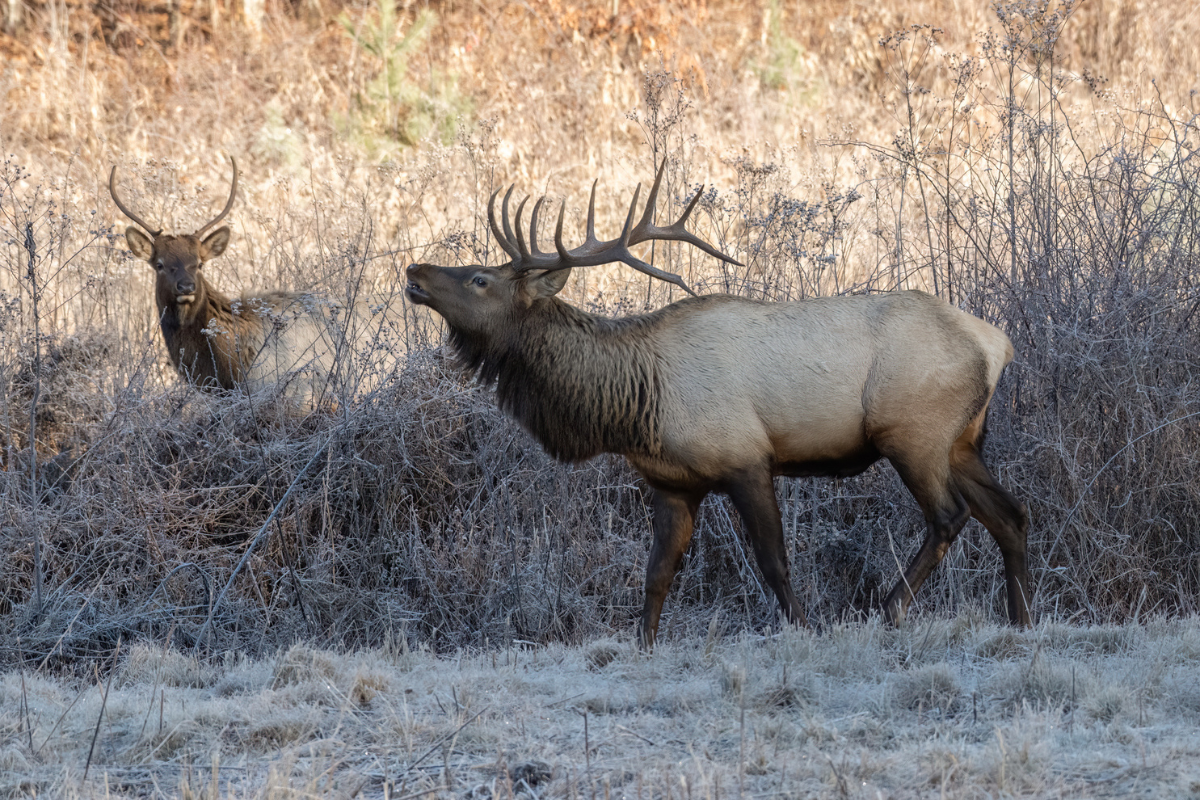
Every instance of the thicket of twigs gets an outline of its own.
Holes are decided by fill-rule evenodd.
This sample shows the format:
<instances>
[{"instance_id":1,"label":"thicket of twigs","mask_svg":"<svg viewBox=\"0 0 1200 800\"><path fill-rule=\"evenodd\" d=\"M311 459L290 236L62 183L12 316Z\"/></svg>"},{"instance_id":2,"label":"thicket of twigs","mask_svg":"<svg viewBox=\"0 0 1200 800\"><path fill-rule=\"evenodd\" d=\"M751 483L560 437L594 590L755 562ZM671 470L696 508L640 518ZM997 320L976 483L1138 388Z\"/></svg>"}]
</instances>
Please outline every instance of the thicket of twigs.
<instances>
[{"instance_id":1,"label":"thicket of twigs","mask_svg":"<svg viewBox=\"0 0 1200 800\"><path fill-rule=\"evenodd\" d=\"M441 647L521 641L576 641L633 629L649 537L646 498L633 473L617 458L560 466L495 409L487 391L463 382L441 349L416 354L377 393L339 401L337 413L296 420L265 414L252 398L208 396L181 385L167 369L153 315L147 267L129 260L102 187L111 150L99 146L80 163L48 157L36 171L11 157L0 171L0 421L4 434L0 491L0 658L69 663L111 651L120 638L171 638L178 646L263 652L298 638L350 647L402 636ZM659 248L654 257L698 288L780 300L835 293L922 287L1005 328L1017 350L992 406L987 456L1000 481L1029 504L1037 614L1106 623L1149 613L1193 613L1200 590L1200 395L1194 389L1200 347L1198 118L1153 85L1133 96L1067 71L1056 49L1074 9L1001 5L976 53L954 56L934 28L908 26L876 43L884 120L873 128L840 126L804 150L756 144L741 156L722 151L721 110L692 77L659 66L643 73L636 117L588 153L616 151L622 178L648 179L651 159L669 159L667 214L700 182L713 182L701 205L700 231L748 266L724 272L678 248ZM293 141L282 123L239 139L270 178L247 181L238 234L218 273L229 288L259 279L336 294L395 287L408 260L495 261L480 213L495 185L549 161L535 137L505 140L505 124L480 117L448 143L348 165L346 151ZM853 480L777 482L796 586L818 624L873 610L924 534L919 511L886 463ZM776 605L760 588L730 505L712 498L703 509L692 551L667 604L666 636L702 631L718 606L733 627L773 625ZM1000 560L990 537L971 522L934 578L917 596L917 615L977 604L1002 615ZM210 186L188 186L179 161L133 166L133 199L181 224L204 216L221 166L209 159ZM668 289L599 269L567 288L573 301L610 313L631 313L669 301ZM568 193L577 229L584 163L570 150L550 190ZM607 180L600 213L617 226L629 188ZM321 151L306 180L287 159ZM804 88L788 82L771 97L803 104ZM764 48L779 57L786 43L764 23ZM531 191L551 182L535 172Z\"/></svg>"}]
</instances>

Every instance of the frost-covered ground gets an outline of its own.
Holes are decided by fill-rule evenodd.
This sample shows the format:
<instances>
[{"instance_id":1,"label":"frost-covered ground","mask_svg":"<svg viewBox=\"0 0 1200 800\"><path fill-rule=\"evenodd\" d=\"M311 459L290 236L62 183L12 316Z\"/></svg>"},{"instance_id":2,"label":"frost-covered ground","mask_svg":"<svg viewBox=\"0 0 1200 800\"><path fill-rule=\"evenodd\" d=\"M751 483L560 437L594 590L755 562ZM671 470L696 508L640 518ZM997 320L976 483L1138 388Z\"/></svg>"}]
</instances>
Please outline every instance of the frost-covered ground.
<instances>
[{"instance_id":1,"label":"frost-covered ground","mask_svg":"<svg viewBox=\"0 0 1200 800\"><path fill-rule=\"evenodd\" d=\"M666 642L648 656L625 640L441 656L396 647L346 654L296 646L272 659L249 661L231 655L219 664L200 663L178 653L140 644L126 649L104 702L105 681L10 671L0 678L0 793L6 796L401 797L821 797L1200 797L1200 619L1112 627L1077 627L1056 623L1019 633L969 613L896 631L870 621L813 633ZM88 778L82 779L95 734Z\"/></svg>"}]
</instances>

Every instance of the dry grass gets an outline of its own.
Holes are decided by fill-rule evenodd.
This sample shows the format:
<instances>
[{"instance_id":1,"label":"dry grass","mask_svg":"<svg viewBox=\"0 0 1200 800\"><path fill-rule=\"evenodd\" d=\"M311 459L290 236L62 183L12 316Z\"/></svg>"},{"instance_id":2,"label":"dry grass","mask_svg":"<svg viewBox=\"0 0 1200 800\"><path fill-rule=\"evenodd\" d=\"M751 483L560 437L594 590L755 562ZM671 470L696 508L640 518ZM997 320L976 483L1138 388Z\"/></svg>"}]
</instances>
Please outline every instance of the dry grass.
<instances>
[{"instance_id":1,"label":"dry grass","mask_svg":"<svg viewBox=\"0 0 1200 800\"><path fill-rule=\"evenodd\" d=\"M1200 19L1165 1L1063 7L1003 6L1004 16L932 0L892 7L855 4L661 4L603 3L439 6L436 26L405 72L438 133L409 149L365 117L381 64L311 4L268 10L259 29L187 3L174 39L167 14L126 3L98 20L81 6L31 5L20 36L0 38L7 59L0 80L0 286L0 663L5 664L0 773L29 776L42 793L81 792L77 734L98 718L96 670L107 675L120 642L110 711L138 716L137 731L107 727L99 761L128 791L199 792L217 752L222 785L313 786L357 772L377 789L438 741L397 794L437 785L447 767L459 794L495 778L590 792L579 716L555 705L573 681L596 690L569 701L601 726L593 785L671 793L745 791L884 794L1116 793L1137 783L1195 792L1178 760L1190 745L1177 715L1200 704L1173 665L1156 674L1135 647L1182 654L1196 637L1190 622L1133 623L1195 614L1200 588L1200 398L1195 391L1200 335L1200 158L1191 95L1200 67ZM565 197L575 226L587 182L599 176L601 226L617 226L632 187L665 155L671 205L704 181L700 231L748 265L722 272L674 247L654 255L697 288L775 299L921 285L1004 327L1018 350L993 402L987 457L1003 483L1030 504L1037 615L1053 622L1028 635L946 617L972 607L989 620L1002 616L998 555L973 522L916 601L913 634L883 631L867 618L917 544L921 516L894 474L883 466L849 481L778 482L796 589L827 635L790 634L757 645L746 637L777 624L725 501L709 500L663 620L664 651L646 661L623 642L640 607L649 510L635 475L616 458L558 466L496 410L486 390L464 384L439 349L418 353L370 396L340 398L337 415L273 418L247 398L198 395L171 375L154 320L150 270L128 257L105 185L111 164L122 165L122 195L147 216L184 230L211 216L228 180L226 154L238 156L244 175L230 251L208 268L221 288L317 289L339 297L395 291L410 260L469 263L492 258L483 214L490 191L507 182ZM616 314L664 305L672 294L618 268L572 277L571 301ZM9 703L23 675L44 731L82 689L57 761L21 745L26 716ZM181 701L158 728L148 682ZM438 748L494 695L530 705L488 711ZM361 31L375 22L372 8L344 9ZM462 678L432 654L462 653ZM946 31L907 27L937 19Z\"/></svg>"},{"instance_id":2,"label":"dry grass","mask_svg":"<svg viewBox=\"0 0 1200 800\"><path fill-rule=\"evenodd\" d=\"M165 49L125 35L88 39L83 14L41 5L7 73L6 163L0 176L5 529L0 604L30 653L59 660L110 651L119 635L175 636L180 643L265 652L300 635L357 645L375 643L390 629L444 647L516 638L575 641L626 629L637 607L647 512L633 474L612 459L572 469L552 464L434 353L416 357L371 397L342 398L338 417L270 421L248 399L199 397L169 375L154 326L149 271L126 254L102 183L113 160L124 165L124 194L148 215L185 230L208 215L226 177L218 148L243 156L245 181L231 251L211 267L220 286L312 289L340 296L395 291L408 260L467 262L492 257L481 216L488 193L505 179L570 196L574 219L586 176L600 175L603 219L618 220L630 184L666 154L670 203L711 177L699 225L748 267L718 272L674 247L655 254L696 286L775 299L920 285L1007 328L1018 352L994 402L990 457L1002 480L1030 503L1040 613L1103 622L1158 611L1191 613L1199 585L1195 373L1196 121L1176 104L1187 83L1165 79L1140 95L1125 46L1152 47L1173 65L1191 64L1196 53L1139 25L1121 27L1088 9L1004 6L993 21L965 18L944 32L912 26L870 45L902 17L845 6L627 8L629 15L603 25L603 7L537 5L442 10L435 37L405 67L418 84L442 70L475 87L457 140L408 149L348 124L379 65L339 28L274 13L259 33L226 22L215 38L200 25ZM871 608L912 546L921 521L893 474L881 469L854 481L779 483L796 575L813 617L828 622ZM773 621L725 503L706 505L695 546L673 598L682 632L715 603L751 626ZM928 611L996 600L996 556L971 528L921 600ZM662 304L671 293L611 268L577 276L566 292L578 302L619 313ZM1121 29L1124 43L1089 56L1083 33ZM1131 82L1120 92L1073 76L1102 70ZM670 69L643 69L650 39L667 51ZM366 31L374 12L350 7L345 18ZM263 543L229 582L249 541ZM486 22L495 39L470 38Z\"/></svg>"},{"instance_id":3,"label":"dry grass","mask_svg":"<svg viewBox=\"0 0 1200 800\"><path fill-rule=\"evenodd\" d=\"M111 682L13 670L0 681L1 793L5 796L276 797L306 796L571 797L763 796L852 797L1022 796L1027 797L1193 796L1200 787L1194 717L1200 698L1200 629L1194 619L1112 627L1047 625L1015 635L974 613L895 631L874 623L833 627L823 634L789 631L766 638L744 635L706 644L700 636L641 655L627 638L588 646L511 647L438 656L397 643L345 654L298 644L264 660L231 654L213 664L140 642L129 647Z\"/></svg>"}]
</instances>

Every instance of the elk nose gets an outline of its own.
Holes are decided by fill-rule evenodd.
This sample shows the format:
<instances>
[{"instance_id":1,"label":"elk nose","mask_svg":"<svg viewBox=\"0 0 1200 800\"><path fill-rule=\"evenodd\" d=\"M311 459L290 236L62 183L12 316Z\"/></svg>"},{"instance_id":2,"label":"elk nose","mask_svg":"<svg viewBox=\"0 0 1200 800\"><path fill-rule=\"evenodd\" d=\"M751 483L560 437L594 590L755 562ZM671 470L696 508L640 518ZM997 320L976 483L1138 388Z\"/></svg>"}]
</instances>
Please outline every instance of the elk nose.
<instances>
[{"instance_id":1,"label":"elk nose","mask_svg":"<svg viewBox=\"0 0 1200 800\"><path fill-rule=\"evenodd\" d=\"M419 285L422 281L425 272L427 271L428 265L424 264L410 263L406 269L406 275L409 286Z\"/></svg>"},{"instance_id":2,"label":"elk nose","mask_svg":"<svg viewBox=\"0 0 1200 800\"><path fill-rule=\"evenodd\" d=\"M191 280L183 280L178 283L176 288L177 294L182 295L194 294L195 290L195 283Z\"/></svg>"}]
</instances>

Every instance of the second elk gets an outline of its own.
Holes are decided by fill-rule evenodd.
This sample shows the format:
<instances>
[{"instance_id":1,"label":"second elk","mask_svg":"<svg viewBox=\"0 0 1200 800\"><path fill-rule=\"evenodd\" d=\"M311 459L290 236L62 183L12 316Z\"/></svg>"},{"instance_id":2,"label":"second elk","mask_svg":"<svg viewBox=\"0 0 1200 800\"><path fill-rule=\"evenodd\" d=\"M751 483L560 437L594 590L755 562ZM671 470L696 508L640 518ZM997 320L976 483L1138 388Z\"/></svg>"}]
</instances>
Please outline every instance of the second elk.
<instances>
[{"instance_id":1,"label":"second elk","mask_svg":"<svg viewBox=\"0 0 1200 800\"><path fill-rule=\"evenodd\" d=\"M116 166L110 174L109 189L115 205L139 227L126 228L126 242L134 255L148 262L156 272L155 302L163 338L175 369L190 383L207 390L239 390L264 398L282 398L288 411L298 413L334 406L339 398L365 395L383 383L410 349L437 343L441 327L427 315L389 298L364 297L348 304L314 292L263 291L234 297L224 294L206 277L206 263L224 253L232 233L227 225L207 233L230 213L237 195L238 168L232 157L233 175L229 197L221 213L191 234L171 235L145 221L120 200L116 186Z\"/></svg>"},{"instance_id":2,"label":"second elk","mask_svg":"<svg viewBox=\"0 0 1200 800\"><path fill-rule=\"evenodd\" d=\"M759 568L789 622L804 624L805 614L792 588L773 476L852 476L886 457L922 508L927 525L924 543L882 605L885 618L896 625L904 620L910 602L972 515L993 535L1003 559L1008 616L1016 625L1030 625L1031 588L1026 562L1027 511L990 473L981 456L988 404L1013 351L1008 337L995 327L919 290L771 304L729 295L692 296L649 314L614 319L590 314L557 298L572 269L619 262L688 290L679 276L655 268L632 254L629 247L654 240L684 241L726 262L738 263L686 230L685 224L701 195L698 191L678 221L668 227L652 223L663 171L660 167L640 221L634 224L639 185L620 236L603 242L594 236L594 184L583 245L569 251L563 242L563 208L559 209L553 251L541 252L536 238L542 199L533 206L527 238L522 223L524 199L510 222L508 189L497 224L494 194L489 205L489 227L511 261L498 267L409 265L407 297L443 316L461 366L495 388L499 404L559 460L582 461L604 452L624 455L653 490L653 533L639 634L643 647L653 646L665 597L691 540L698 507L709 492L727 493L740 514Z\"/></svg>"}]
</instances>

